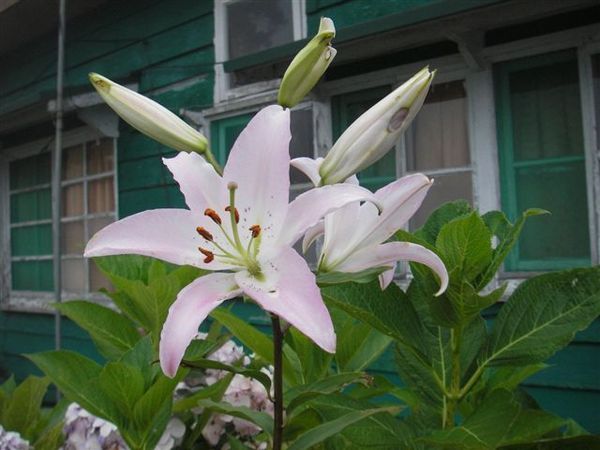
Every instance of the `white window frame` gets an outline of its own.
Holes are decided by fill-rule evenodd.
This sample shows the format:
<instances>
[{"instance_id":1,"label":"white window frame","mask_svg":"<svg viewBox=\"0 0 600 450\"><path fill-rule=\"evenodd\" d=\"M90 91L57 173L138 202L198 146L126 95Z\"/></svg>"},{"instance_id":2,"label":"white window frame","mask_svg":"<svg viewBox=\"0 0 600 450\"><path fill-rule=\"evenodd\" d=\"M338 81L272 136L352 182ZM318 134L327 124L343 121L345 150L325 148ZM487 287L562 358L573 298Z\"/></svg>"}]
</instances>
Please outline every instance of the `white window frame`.
<instances>
[{"instance_id":1,"label":"white window frame","mask_svg":"<svg viewBox=\"0 0 600 450\"><path fill-rule=\"evenodd\" d=\"M227 6L233 3L239 2L245 0L216 0L214 12L215 30L214 41L215 57L217 62L215 66L214 103L216 105L232 100L254 94L269 91L278 87L280 83L280 79L269 80L238 87L232 87L231 78L230 74L224 71L223 63L229 60L228 39ZM302 39L306 37L307 29L305 0L286 0L292 3L293 37L294 41Z\"/></svg>"},{"instance_id":2,"label":"white window frame","mask_svg":"<svg viewBox=\"0 0 600 450\"><path fill-rule=\"evenodd\" d=\"M53 155L54 151L54 137L47 138L0 150L0 217L1 247L0 264L3 268L0 274L0 305L2 310L14 310L30 312L50 312L50 303L55 300L53 292L37 291L12 291L11 263L12 259L10 241L10 199L9 178L9 166L11 162L38 154L45 151ZM63 148L81 145L99 139L113 139L114 168L110 173L113 177L115 202L115 209L112 215L114 219L118 220L118 175L117 152L117 139L113 137L107 137L90 126L86 126L63 133ZM82 293L63 292L61 297L65 300L82 298L106 304L110 303L103 294L89 292L89 264L93 264L87 259L83 259L86 273L86 292ZM68 217L66 221L71 221L80 218L94 218L85 214L87 210L87 194L85 189L87 182L108 177L108 172L96 175L79 177L71 180L61 180L61 188L68 185L84 180L84 216ZM39 257L23 257L27 260L38 259L48 259L47 255ZM69 259L69 255L61 255L61 260ZM52 219L40 221L46 223L52 223ZM110 214L103 213L98 216L106 217ZM65 222L61 216L61 223Z\"/></svg>"}]
</instances>

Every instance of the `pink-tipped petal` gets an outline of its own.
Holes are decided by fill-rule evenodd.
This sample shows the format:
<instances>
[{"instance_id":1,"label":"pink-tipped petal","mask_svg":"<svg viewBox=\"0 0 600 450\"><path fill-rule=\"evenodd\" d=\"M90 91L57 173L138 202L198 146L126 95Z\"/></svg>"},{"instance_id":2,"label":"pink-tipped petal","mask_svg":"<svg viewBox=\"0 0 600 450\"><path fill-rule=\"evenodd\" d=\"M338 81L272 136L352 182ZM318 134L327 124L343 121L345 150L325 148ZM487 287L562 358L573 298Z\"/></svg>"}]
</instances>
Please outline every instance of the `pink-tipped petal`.
<instances>
[{"instance_id":1,"label":"pink-tipped petal","mask_svg":"<svg viewBox=\"0 0 600 450\"><path fill-rule=\"evenodd\" d=\"M160 365L166 376L174 377L188 345L197 333L200 325L211 311L220 305L223 301L238 296L241 292L237 286L233 274L225 273L214 273L197 279L180 291L175 301L170 307L167 318L162 329L159 350Z\"/></svg>"},{"instance_id":2,"label":"pink-tipped petal","mask_svg":"<svg viewBox=\"0 0 600 450\"><path fill-rule=\"evenodd\" d=\"M377 221L376 225L371 229L363 244L365 246L386 241L397 231L405 225L418 209L423 201L432 183L432 181L423 174L413 174L401 178L389 184L378 190L375 194L376 198L383 204L383 212Z\"/></svg>"},{"instance_id":3,"label":"pink-tipped petal","mask_svg":"<svg viewBox=\"0 0 600 450\"><path fill-rule=\"evenodd\" d=\"M322 220L315 225L307 230L304 236L302 244L302 253L306 253L307 251L317 238L323 234L325 230L325 226Z\"/></svg>"},{"instance_id":4,"label":"pink-tipped petal","mask_svg":"<svg viewBox=\"0 0 600 450\"><path fill-rule=\"evenodd\" d=\"M279 316L294 326L327 352L334 353L336 346L336 337L330 315L323 301L314 275L310 270L305 260L292 249L288 247L282 249L278 256L269 261L262 263L262 276L260 281L245 271L236 273L236 281L245 294L258 303L262 308Z\"/></svg>"},{"instance_id":5,"label":"pink-tipped petal","mask_svg":"<svg viewBox=\"0 0 600 450\"><path fill-rule=\"evenodd\" d=\"M440 288L436 295L439 295L446 290L448 283L448 274L444 264L440 258L434 253L421 245L405 242L390 242L384 244L363 248L352 255L336 267L336 271L343 272L353 273L375 267L390 266L396 262L401 260L405 260L420 263L429 267L438 277L440 281Z\"/></svg>"},{"instance_id":6,"label":"pink-tipped petal","mask_svg":"<svg viewBox=\"0 0 600 450\"><path fill-rule=\"evenodd\" d=\"M296 197L289 205L288 213L285 219L284 225L279 242L282 245L292 245L304 234L306 230L318 223L323 217L330 213L351 203L363 201L371 202L380 207L380 202L376 200L371 192L359 186L348 184L336 184L312 189Z\"/></svg>"},{"instance_id":7,"label":"pink-tipped petal","mask_svg":"<svg viewBox=\"0 0 600 450\"><path fill-rule=\"evenodd\" d=\"M197 250L203 241L196 232L197 218L190 210L178 209L158 209L145 211L125 218L109 225L98 232L91 238L87 245L84 253L84 257L92 257L125 254L134 254L153 257L178 265L190 265L211 270L218 270L229 267L216 261L206 265L203 261L204 256Z\"/></svg>"},{"instance_id":8,"label":"pink-tipped petal","mask_svg":"<svg viewBox=\"0 0 600 450\"><path fill-rule=\"evenodd\" d=\"M246 227L245 233L249 236L248 227L258 223L262 229L262 243L274 240L278 235L285 217L289 196L289 165L290 161L289 144L291 138L289 109L285 110L279 106L273 105L260 110L240 134L233 147L224 170L223 178L226 184L234 181L238 187L236 193L236 206Z\"/></svg>"},{"instance_id":9,"label":"pink-tipped petal","mask_svg":"<svg viewBox=\"0 0 600 450\"><path fill-rule=\"evenodd\" d=\"M314 186L318 186L321 178L319 174L319 167L324 158L320 158L314 159L306 157L299 157L291 160L290 164L294 167L302 172L310 179Z\"/></svg>"},{"instance_id":10,"label":"pink-tipped petal","mask_svg":"<svg viewBox=\"0 0 600 450\"><path fill-rule=\"evenodd\" d=\"M393 281L396 269L397 264L395 263L394 262L391 269L387 270L381 274L379 276L379 281L381 289L384 290L389 286L392 281Z\"/></svg>"},{"instance_id":11,"label":"pink-tipped petal","mask_svg":"<svg viewBox=\"0 0 600 450\"><path fill-rule=\"evenodd\" d=\"M214 169L203 157L196 153L189 153L181 152L173 158L163 158L163 162L168 168L179 185L188 206L193 211L202 214L206 208L212 208L216 210L220 210L228 204L228 192L223 180Z\"/></svg>"}]
</instances>

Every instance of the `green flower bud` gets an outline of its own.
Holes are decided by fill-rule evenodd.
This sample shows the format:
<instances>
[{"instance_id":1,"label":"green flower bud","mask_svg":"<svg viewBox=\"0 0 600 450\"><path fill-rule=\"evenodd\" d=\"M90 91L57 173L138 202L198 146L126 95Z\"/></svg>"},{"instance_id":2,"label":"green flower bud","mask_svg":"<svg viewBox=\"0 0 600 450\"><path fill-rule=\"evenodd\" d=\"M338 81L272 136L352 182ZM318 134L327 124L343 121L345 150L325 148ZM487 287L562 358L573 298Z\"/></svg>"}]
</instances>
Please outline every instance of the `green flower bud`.
<instances>
[{"instance_id":1,"label":"green flower bud","mask_svg":"<svg viewBox=\"0 0 600 450\"><path fill-rule=\"evenodd\" d=\"M284 107L292 107L299 103L311 90L317 83L324 73L335 56L337 52L331 45L331 41L335 35L335 28L332 20L328 18L321 18L320 26L318 32L308 43L294 58L285 73L281 83L278 95L278 104Z\"/></svg>"},{"instance_id":2,"label":"green flower bud","mask_svg":"<svg viewBox=\"0 0 600 450\"><path fill-rule=\"evenodd\" d=\"M124 87L96 73L89 73L90 81L104 101L126 122L139 131L153 139L167 146L180 151L190 152L205 153L208 147L208 141L203 135L166 108L154 101L142 95Z\"/></svg>"}]
</instances>

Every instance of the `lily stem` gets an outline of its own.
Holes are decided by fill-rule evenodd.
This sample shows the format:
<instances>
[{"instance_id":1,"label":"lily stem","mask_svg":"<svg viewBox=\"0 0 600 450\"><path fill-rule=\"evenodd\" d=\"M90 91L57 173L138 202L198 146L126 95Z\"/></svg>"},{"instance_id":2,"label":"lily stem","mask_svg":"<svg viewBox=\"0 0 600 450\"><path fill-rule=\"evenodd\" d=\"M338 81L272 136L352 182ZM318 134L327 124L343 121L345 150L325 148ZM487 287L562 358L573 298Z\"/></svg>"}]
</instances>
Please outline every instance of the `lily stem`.
<instances>
[{"instance_id":1,"label":"lily stem","mask_svg":"<svg viewBox=\"0 0 600 450\"><path fill-rule=\"evenodd\" d=\"M271 316L273 333L274 361L274 378L273 382L274 388L274 420L273 443L273 450L281 450L282 446L283 430L283 370L282 357L283 335L279 317L273 313Z\"/></svg>"}]
</instances>

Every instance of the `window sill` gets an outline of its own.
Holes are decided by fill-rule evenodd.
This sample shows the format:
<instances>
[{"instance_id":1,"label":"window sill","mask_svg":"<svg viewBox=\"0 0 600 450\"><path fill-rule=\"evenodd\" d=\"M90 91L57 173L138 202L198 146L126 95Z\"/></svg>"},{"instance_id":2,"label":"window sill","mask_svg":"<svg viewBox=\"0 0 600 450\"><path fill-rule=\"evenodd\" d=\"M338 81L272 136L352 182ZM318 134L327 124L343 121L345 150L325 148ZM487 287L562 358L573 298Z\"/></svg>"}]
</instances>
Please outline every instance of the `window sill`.
<instances>
[{"instance_id":1,"label":"window sill","mask_svg":"<svg viewBox=\"0 0 600 450\"><path fill-rule=\"evenodd\" d=\"M11 293L9 298L0 304L0 311L5 312L33 313L34 314L54 314L55 310L52 305L55 303L54 294L47 292L20 291ZM63 293L62 302L66 302L76 300L86 300L103 306L114 307L110 299L105 295L98 293L83 295L78 295L67 293Z\"/></svg>"}]
</instances>

